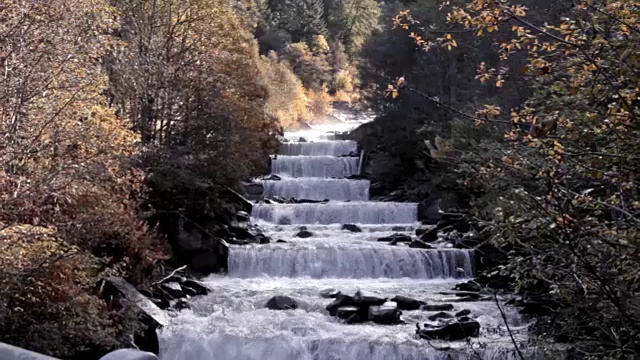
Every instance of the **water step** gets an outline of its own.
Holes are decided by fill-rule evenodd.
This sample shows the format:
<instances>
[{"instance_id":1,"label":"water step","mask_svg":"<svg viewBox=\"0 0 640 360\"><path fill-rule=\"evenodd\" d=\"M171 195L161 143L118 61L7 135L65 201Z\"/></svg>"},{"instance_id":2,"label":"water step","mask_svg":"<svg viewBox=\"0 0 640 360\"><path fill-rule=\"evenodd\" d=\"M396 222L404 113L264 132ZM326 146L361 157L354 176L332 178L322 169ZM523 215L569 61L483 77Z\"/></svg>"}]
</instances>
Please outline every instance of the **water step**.
<instances>
[{"instance_id":1,"label":"water step","mask_svg":"<svg viewBox=\"0 0 640 360\"><path fill-rule=\"evenodd\" d=\"M257 246L235 247L230 248L229 263L229 277L249 278L263 276L281 277L340 278L405 278L424 279L447 278L468 278L473 276L473 252L469 250L446 249L438 250L424 250L386 245L372 246L317 246L313 243L309 246L291 246L292 244L276 244Z\"/></svg>"},{"instance_id":2,"label":"water step","mask_svg":"<svg viewBox=\"0 0 640 360\"><path fill-rule=\"evenodd\" d=\"M306 177L329 178L344 178L358 174L359 161L358 157L313 156L289 156L281 155L272 159L271 166L272 173L278 175L292 177Z\"/></svg>"},{"instance_id":3,"label":"water step","mask_svg":"<svg viewBox=\"0 0 640 360\"><path fill-rule=\"evenodd\" d=\"M331 200L352 201L365 201L369 199L369 194L370 182L365 180L329 179L321 178L283 178L285 179L275 181L271 180L262 181L265 197L278 197L288 199L293 198L300 199L323 200L327 199Z\"/></svg>"},{"instance_id":4,"label":"water step","mask_svg":"<svg viewBox=\"0 0 640 360\"><path fill-rule=\"evenodd\" d=\"M283 155L297 156L301 155L310 156L321 156L319 155L336 156L347 155L358 151L358 144L354 141L320 141L316 142L292 142L282 143L280 149L280 154Z\"/></svg>"},{"instance_id":5,"label":"water step","mask_svg":"<svg viewBox=\"0 0 640 360\"><path fill-rule=\"evenodd\" d=\"M253 218L276 224L286 225L291 224L345 224L349 223L368 224L414 224L417 218L417 203L390 203L368 202L330 202L325 204L258 204L254 205L252 213Z\"/></svg>"}]
</instances>

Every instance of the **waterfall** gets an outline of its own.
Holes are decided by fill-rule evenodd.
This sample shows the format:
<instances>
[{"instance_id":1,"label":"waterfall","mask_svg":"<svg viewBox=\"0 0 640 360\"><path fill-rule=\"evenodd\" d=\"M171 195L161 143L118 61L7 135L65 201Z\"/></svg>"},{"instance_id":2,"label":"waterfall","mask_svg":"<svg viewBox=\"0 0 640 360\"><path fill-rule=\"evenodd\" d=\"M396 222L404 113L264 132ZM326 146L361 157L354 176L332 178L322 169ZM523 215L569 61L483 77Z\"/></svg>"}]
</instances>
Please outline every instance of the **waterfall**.
<instances>
[{"instance_id":1,"label":"waterfall","mask_svg":"<svg viewBox=\"0 0 640 360\"><path fill-rule=\"evenodd\" d=\"M339 124L312 125L312 129L286 134L279 155L273 155L271 171L281 180L254 180L264 188L264 196L288 199L327 200L320 203L290 203L276 204L259 201L253 206L251 217L272 240L270 244L232 245L229 250L228 275L211 275L204 282L213 291L207 296L195 297L190 301L191 309L181 311L159 334L162 360L407 360L420 359L465 360L469 359L504 360L517 359L510 338L505 334L502 314L492 299L470 302L450 293L456 282L474 277L474 250L453 249L452 245L436 240L429 249L415 248L416 230L419 226L417 203L369 202L370 181L346 179L360 172L364 156L358 153L358 144L352 141L334 140L328 131L346 132L358 125L358 121L346 120ZM401 324L385 327L369 322L351 325L328 315L325 307L334 300L319 296L324 289L335 289L345 294L352 294L359 290L387 299L400 294L430 304L449 304L451 316L461 310L470 310L470 316L481 324L480 338L467 341L428 341L415 338L416 324L432 323L429 317L436 312L425 310L403 311ZM266 309L265 302L277 295L289 296L298 303L296 310L278 311ZM521 339L527 327L514 309L505 307L503 311L513 333ZM390 235L404 240L389 243Z\"/></svg>"}]
</instances>

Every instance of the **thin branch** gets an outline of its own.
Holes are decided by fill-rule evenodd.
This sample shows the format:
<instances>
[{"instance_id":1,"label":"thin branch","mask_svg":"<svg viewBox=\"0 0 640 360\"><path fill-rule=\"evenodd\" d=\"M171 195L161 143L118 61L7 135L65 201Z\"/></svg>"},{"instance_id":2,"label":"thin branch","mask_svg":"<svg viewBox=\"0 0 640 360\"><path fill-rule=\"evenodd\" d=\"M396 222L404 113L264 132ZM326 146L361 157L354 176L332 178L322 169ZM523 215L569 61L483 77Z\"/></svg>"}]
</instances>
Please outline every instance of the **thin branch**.
<instances>
[{"instance_id":1,"label":"thin branch","mask_svg":"<svg viewBox=\"0 0 640 360\"><path fill-rule=\"evenodd\" d=\"M494 293L494 300L509 334L511 340L520 359L525 360L525 358L518 346L518 345L514 337L507 320L506 315L503 310L499 303L499 301L497 297L497 293Z\"/></svg>"}]
</instances>

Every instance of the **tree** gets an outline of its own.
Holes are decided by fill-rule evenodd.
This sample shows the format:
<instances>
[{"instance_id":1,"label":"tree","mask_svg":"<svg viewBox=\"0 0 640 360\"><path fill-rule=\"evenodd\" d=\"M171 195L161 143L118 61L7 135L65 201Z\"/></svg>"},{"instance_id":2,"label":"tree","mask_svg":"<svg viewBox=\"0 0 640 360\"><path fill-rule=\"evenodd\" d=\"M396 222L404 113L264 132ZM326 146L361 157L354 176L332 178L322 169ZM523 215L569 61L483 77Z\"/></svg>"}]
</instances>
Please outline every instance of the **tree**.
<instances>
[{"instance_id":1,"label":"tree","mask_svg":"<svg viewBox=\"0 0 640 360\"><path fill-rule=\"evenodd\" d=\"M485 199L489 209L493 209L500 234L495 243L512 249L510 262L501 269L503 275L512 276L525 296L547 306L547 312L539 315L541 330L558 340L574 343L581 355L594 358L636 358L640 350L640 313L638 309L638 272L634 265L638 260L640 205L638 199L640 104L637 100L640 58L632 55L639 52L640 30L637 26L640 10L633 1L580 1L564 18L542 24L527 17L528 7L501 0L475 0L450 8L446 19L479 36L494 36L498 44L497 57L478 64L476 79L500 89L519 78L525 79L532 91L522 104L506 111L499 106L487 104L473 114L450 108L456 115L482 126L496 126L503 131L505 141L492 144L491 149L460 162L460 168L472 164L471 176L478 176L485 190L493 200ZM411 38L424 50L455 48L458 44L454 29L437 35L415 22L410 12L401 12L395 19L397 25L411 31ZM508 66L511 59L520 56L528 60L520 74ZM430 101L446 107L440 100L424 94ZM505 26L512 34L503 37Z\"/></svg>"}]
</instances>

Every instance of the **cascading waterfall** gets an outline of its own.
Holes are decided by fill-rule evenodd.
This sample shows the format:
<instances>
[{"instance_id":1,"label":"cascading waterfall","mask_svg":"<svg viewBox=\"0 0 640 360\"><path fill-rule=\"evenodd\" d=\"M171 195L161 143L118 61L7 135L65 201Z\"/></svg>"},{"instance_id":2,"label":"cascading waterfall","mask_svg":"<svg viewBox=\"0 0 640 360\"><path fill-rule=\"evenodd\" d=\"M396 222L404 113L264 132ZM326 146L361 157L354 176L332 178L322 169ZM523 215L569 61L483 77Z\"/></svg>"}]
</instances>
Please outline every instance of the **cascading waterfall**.
<instances>
[{"instance_id":1,"label":"cascading waterfall","mask_svg":"<svg viewBox=\"0 0 640 360\"><path fill-rule=\"evenodd\" d=\"M356 121L345 121L341 124L313 125L311 130L284 134L289 141L282 144L280 154L272 158L272 172L282 180L255 180L263 185L265 197L330 201L278 204L259 202L253 206L252 219L263 227L273 243L262 245L231 245L228 275L212 275L205 281L212 291L208 296L193 298L190 310L183 310L160 333L161 360L371 360L466 359L507 360L517 359L509 338L503 334L496 337L490 329L501 329L502 315L492 301L463 302L448 293L455 283L474 276L473 251L438 245L429 250L407 246L406 240L415 236L415 229L419 227L417 203L369 202L369 181L345 179L359 173L360 156L357 143L350 141L329 141L333 136L328 131L347 131L360 124ZM379 297L406 296L432 303L452 303L455 311L469 309L474 319L481 323L481 340L492 333L490 348L477 345L471 353L465 341L451 342L418 340L415 335L415 324L428 322L434 312L419 310L403 312L404 325L385 326L368 323L349 325L327 314L325 308L333 299L320 298L319 293L328 287L350 295L359 289ZM275 295L291 296L300 304L298 310L280 311L268 310L263 305ZM505 313L513 331L524 327L514 310L506 308ZM397 244L377 240L391 236L404 236L405 242Z\"/></svg>"},{"instance_id":2,"label":"cascading waterfall","mask_svg":"<svg viewBox=\"0 0 640 360\"><path fill-rule=\"evenodd\" d=\"M265 197L278 197L288 199L292 198L299 199L322 200L359 201L366 201L369 197L369 192L370 182L366 180L327 179L323 178L286 178L281 180L270 180L262 181Z\"/></svg>"}]
</instances>

